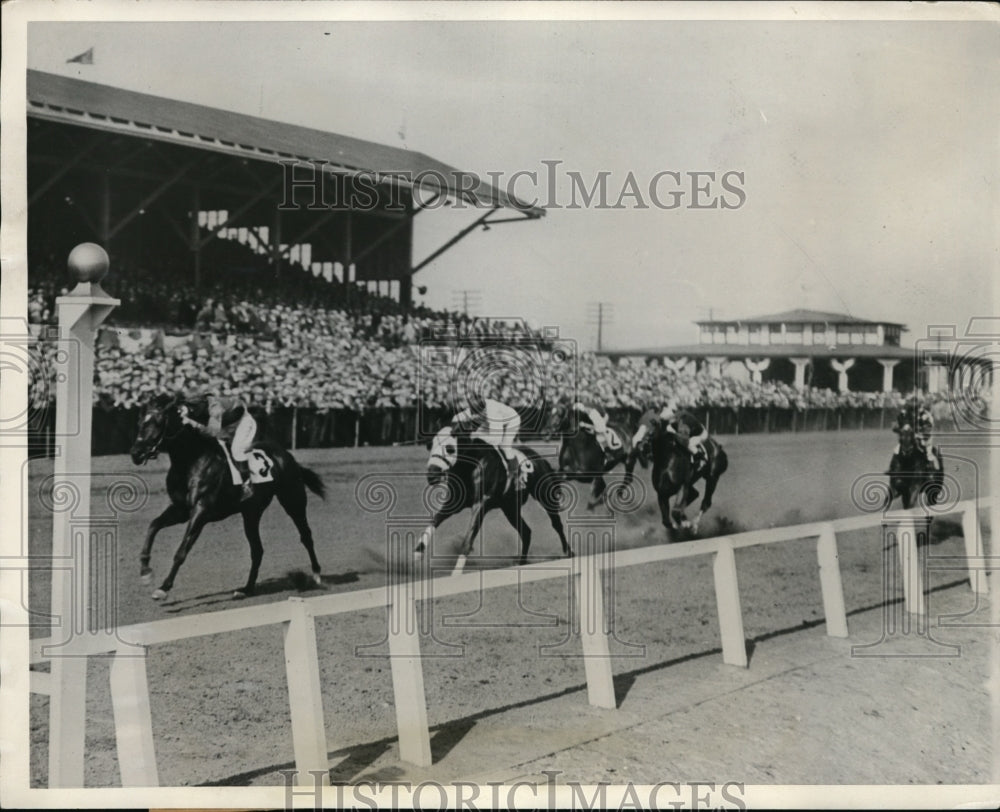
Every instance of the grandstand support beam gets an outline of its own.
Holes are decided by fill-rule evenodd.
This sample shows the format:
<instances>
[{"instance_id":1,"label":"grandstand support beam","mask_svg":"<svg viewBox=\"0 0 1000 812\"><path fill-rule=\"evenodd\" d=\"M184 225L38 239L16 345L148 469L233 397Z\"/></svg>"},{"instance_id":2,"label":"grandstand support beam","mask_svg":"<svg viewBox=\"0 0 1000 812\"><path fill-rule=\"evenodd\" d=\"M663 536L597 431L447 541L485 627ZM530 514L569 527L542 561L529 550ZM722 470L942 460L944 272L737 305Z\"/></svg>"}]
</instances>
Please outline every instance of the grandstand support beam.
<instances>
[{"instance_id":1,"label":"grandstand support beam","mask_svg":"<svg viewBox=\"0 0 1000 812\"><path fill-rule=\"evenodd\" d=\"M284 253L286 256L290 254L291 249L294 245L303 244L305 240L321 228L331 222L332 219L342 212L335 210L331 210L316 219L306 228L288 241L288 251Z\"/></svg>"},{"instance_id":2,"label":"grandstand support beam","mask_svg":"<svg viewBox=\"0 0 1000 812\"><path fill-rule=\"evenodd\" d=\"M203 248L219 235L224 228L229 228L236 224L237 220L261 200L274 191L281 185L282 179L279 177L270 184L262 188L239 208L228 217L225 222L219 224L210 230L209 234L205 237L200 239L198 243L199 248Z\"/></svg>"},{"instance_id":3,"label":"grandstand support beam","mask_svg":"<svg viewBox=\"0 0 1000 812\"><path fill-rule=\"evenodd\" d=\"M111 236L111 219L112 215L111 206L111 181L109 172L103 172L101 180L100 219L99 228L99 237L103 246L107 249Z\"/></svg>"},{"instance_id":4,"label":"grandstand support beam","mask_svg":"<svg viewBox=\"0 0 1000 812\"><path fill-rule=\"evenodd\" d=\"M475 229L485 224L490 215L499 210L499 207L493 207L486 213L462 230L414 267L411 272L411 277L425 267L439 256L451 248Z\"/></svg>"},{"instance_id":5,"label":"grandstand support beam","mask_svg":"<svg viewBox=\"0 0 1000 812\"><path fill-rule=\"evenodd\" d=\"M281 246L282 238L282 213L280 208L275 208L273 222L269 235L270 251L274 268L274 274L276 278L280 277L282 264Z\"/></svg>"},{"instance_id":6,"label":"grandstand support beam","mask_svg":"<svg viewBox=\"0 0 1000 812\"><path fill-rule=\"evenodd\" d=\"M412 222L416 215L431 205L441 197L440 192L428 203L423 205L417 206L407 213L404 219L394 225L363 249L361 253L349 260L352 262L359 262L365 258L373 251L386 241Z\"/></svg>"},{"instance_id":7,"label":"grandstand support beam","mask_svg":"<svg viewBox=\"0 0 1000 812\"><path fill-rule=\"evenodd\" d=\"M28 203L30 207L70 172L75 169L87 158L105 141L99 137L95 137L69 161L58 167L55 172L34 191L29 198Z\"/></svg>"},{"instance_id":8,"label":"grandstand support beam","mask_svg":"<svg viewBox=\"0 0 1000 812\"><path fill-rule=\"evenodd\" d=\"M196 159L185 164L160 184L148 195L144 198L126 215L111 228L108 235L108 239L112 238L134 219L144 213L144 209L150 205L181 180L198 164L200 160Z\"/></svg>"},{"instance_id":9,"label":"grandstand support beam","mask_svg":"<svg viewBox=\"0 0 1000 812\"><path fill-rule=\"evenodd\" d=\"M185 232L181 226L170 214L167 210L162 207L157 207L156 210L162 218L171 228L181 241L185 247L190 247L190 234Z\"/></svg>"},{"instance_id":10,"label":"grandstand support beam","mask_svg":"<svg viewBox=\"0 0 1000 812\"><path fill-rule=\"evenodd\" d=\"M196 292L200 290L201 282L201 250L199 216L200 208L200 186L196 184L192 188L191 211L190 209L189 245L193 258L194 283Z\"/></svg>"}]
</instances>

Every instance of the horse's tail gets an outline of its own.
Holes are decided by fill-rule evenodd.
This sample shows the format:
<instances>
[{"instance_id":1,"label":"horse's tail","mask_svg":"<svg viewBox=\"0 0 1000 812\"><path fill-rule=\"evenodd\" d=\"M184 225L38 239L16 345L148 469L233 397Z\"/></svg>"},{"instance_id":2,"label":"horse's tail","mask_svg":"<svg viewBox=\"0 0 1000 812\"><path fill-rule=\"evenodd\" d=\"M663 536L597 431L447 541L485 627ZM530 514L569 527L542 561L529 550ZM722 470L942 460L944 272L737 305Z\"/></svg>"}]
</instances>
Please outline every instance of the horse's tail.
<instances>
[{"instance_id":1,"label":"horse's tail","mask_svg":"<svg viewBox=\"0 0 1000 812\"><path fill-rule=\"evenodd\" d=\"M322 499L325 499L326 493L326 487L319 475L311 469L299 464L299 469L303 482L307 488Z\"/></svg>"}]
</instances>

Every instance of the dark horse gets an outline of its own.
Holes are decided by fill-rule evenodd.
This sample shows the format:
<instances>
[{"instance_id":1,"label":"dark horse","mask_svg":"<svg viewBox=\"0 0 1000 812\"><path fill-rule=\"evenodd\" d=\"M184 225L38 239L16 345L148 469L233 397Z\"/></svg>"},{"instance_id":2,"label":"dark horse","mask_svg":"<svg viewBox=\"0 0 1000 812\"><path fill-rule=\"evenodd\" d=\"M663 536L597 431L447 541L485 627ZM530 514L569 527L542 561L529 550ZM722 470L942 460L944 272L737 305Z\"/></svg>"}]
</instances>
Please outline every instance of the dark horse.
<instances>
[{"instance_id":1,"label":"dark horse","mask_svg":"<svg viewBox=\"0 0 1000 812\"><path fill-rule=\"evenodd\" d=\"M900 497L904 510L916 505L923 495L928 505L934 505L943 492L944 480L940 454L934 449L940 465L936 470L929 464L924 451L917 442L912 424L907 423L899 428L899 453L893 457L888 473L890 489L884 508L888 508L896 497Z\"/></svg>"},{"instance_id":2,"label":"dark horse","mask_svg":"<svg viewBox=\"0 0 1000 812\"><path fill-rule=\"evenodd\" d=\"M551 439L556 436L562 437L559 455L559 472L568 480L593 483L591 497L587 504L587 510L593 510L605 497L606 483L603 475L622 463L625 467L624 485L631 484L636 458L631 452L631 433L621 426L609 423L607 427L609 432L613 432L619 441L616 447L604 453L592 429L588 430L584 424L577 425L574 432L574 418L572 404L561 403L554 406L550 416L546 438Z\"/></svg>"},{"instance_id":3,"label":"dark horse","mask_svg":"<svg viewBox=\"0 0 1000 812\"><path fill-rule=\"evenodd\" d=\"M273 442L255 440L253 448L263 450L274 463L270 471L273 481L253 484L253 497L242 501L241 487L233 484L228 463L218 442L203 435L181 421L179 406L186 405L190 417L204 424L207 420L207 399L185 402L176 397L160 396L144 409L131 455L134 463L140 465L165 450L171 459L167 475L168 507L150 523L140 560L142 583L151 583L150 557L154 538L162 528L187 522L183 538L175 553L170 572L152 596L156 601L165 598L173 586L178 571L206 524L240 513L251 552L251 568L245 586L233 594L234 599L253 594L263 554L259 525L262 514L275 496L292 519L310 558L314 582L321 585L320 566L315 555L313 539L306 515L306 488L321 497L325 497L325 487L316 473L298 464L292 455Z\"/></svg>"},{"instance_id":4,"label":"dark horse","mask_svg":"<svg viewBox=\"0 0 1000 812\"><path fill-rule=\"evenodd\" d=\"M704 444L706 455L704 460L693 461L687 446L687 438L667 432L653 409L649 410L640 417L640 426L648 426L646 435L632 452L634 456L652 456L652 484L657 493L663 524L669 530L689 527L695 533L704 514L711 506L714 493L719 479L728 467L728 458L721 444L710 437ZM705 492L698 514L692 522L686 519L685 510L699 495L694 485L700 478L705 480ZM671 506L671 499L676 496L675 504Z\"/></svg>"},{"instance_id":5,"label":"dark horse","mask_svg":"<svg viewBox=\"0 0 1000 812\"><path fill-rule=\"evenodd\" d=\"M517 447L524 457L519 478L524 477L526 482L523 488L518 481L508 489L507 464L498 450L484 441L446 426L440 430L431 442L427 478L430 485L443 484L447 489L440 508L436 511L414 550L419 557L427 547L434 530L446 519L468 507L472 509L471 522L463 541L453 574L460 574L487 512L499 507L521 538L520 564L525 564L531 540L531 530L523 520L522 509L530 494L542 506L559 538L565 555L572 556L559 511L558 479L549 463L530 448Z\"/></svg>"}]
</instances>

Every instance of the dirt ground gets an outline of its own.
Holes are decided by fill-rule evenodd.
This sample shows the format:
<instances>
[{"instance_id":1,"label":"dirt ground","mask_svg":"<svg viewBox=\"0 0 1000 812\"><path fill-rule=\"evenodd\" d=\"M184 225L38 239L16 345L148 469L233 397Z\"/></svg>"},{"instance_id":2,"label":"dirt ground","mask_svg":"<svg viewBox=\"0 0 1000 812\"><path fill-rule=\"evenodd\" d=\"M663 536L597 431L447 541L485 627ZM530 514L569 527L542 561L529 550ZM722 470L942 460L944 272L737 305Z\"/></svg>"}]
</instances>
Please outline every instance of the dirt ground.
<instances>
[{"instance_id":1,"label":"dirt ground","mask_svg":"<svg viewBox=\"0 0 1000 812\"><path fill-rule=\"evenodd\" d=\"M434 600L421 643L434 766L422 770L399 761L383 609L316 620L332 781L544 780L543 770L560 770L560 782L738 781L753 784L983 784L993 780L992 704L987 684L994 657L988 598L977 601L954 560L965 555L958 516L936 520L925 549L931 628L904 632L898 581L886 578L897 559L877 528L837 536L851 638L826 637L813 543L793 541L736 551L750 668L723 665L709 557L618 569L605 582L613 626L617 711L589 707L578 640L571 639L569 578ZM275 626L154 647L147 662L160 779L163 786L282 784L279 770L294 767L280 627ZM313 594L299 583L308 563L290 521L275 503L263 521L265 553L257 595L238 605L229 596L245 577L250 555L238 519L210 526L186 562L167 601L156 604L138 578L138 555L147 522L165 505L163 460L138 470L124 457L95 459L95 505L118 474L140 474L149 487L148 502L122 517L117 527L117 613L119 624L178 617ZM884 471L892 434L845 432L722 438L732 461L702 530L703 536L859 514L850 494L857 476ZM309 511L328 593L384 585L388 528L421 526L423 448L300 451L296 456L322 476L330 492L325 503L311 497ZM87 786L119 785L106 659L93 657L90 663L86 771ZM986 447L942 443L962 499L989 494ZM640 509L613 520L618 550L665 542L652 492ZM519 549L514 532L499 514L491 515L468 567L511 566ZM50 546L51 520L38 496L52 463L36 461L30 468L30 552L43 556ZM359 507L356 485L369 473L383 473L399 495L391 516ZM47 698L32 696L32 785L45 784ZM543 513L531 505L525 515L534 532L530 558L561 564L558 543ZM434 542L434 557L450 564L468 513L445 523ZM154 551L153 567L162 578L181 534L164 530ZM48 606L48 572L38 571L29 582L29 606L39 612ZM567 517L569 524L607 520L578 512ZM988 514L980 514L989 553Z\"/></svg>"}]
</instances>

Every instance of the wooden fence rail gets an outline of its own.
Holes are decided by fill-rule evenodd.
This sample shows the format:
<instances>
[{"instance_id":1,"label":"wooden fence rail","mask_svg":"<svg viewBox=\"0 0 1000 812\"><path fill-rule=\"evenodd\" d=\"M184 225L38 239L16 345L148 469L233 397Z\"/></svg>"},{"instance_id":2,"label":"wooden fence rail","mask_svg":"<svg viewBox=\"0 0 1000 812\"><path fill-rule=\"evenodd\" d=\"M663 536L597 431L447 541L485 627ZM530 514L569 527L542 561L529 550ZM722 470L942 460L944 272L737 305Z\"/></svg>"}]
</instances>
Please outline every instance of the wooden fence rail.
<instances>
[{"instance_id":1,"label":"wooden fence rail","mask_svg":"<svg viewBox=\"0 0 1000 812\"><path fill-rule=\"evenodd\" d=\"M925 616L924 586L917 556L917 536L927 528L927 512L917 509L751 531L730 536L575 556L558 569L550 560L520 567L469 572L457 576L432 579L432 590L414 590L412 581L397 579L382 587L212 612L193 618L167 619L94 632L58 642L51 638L32 641L31 663L41 663L59 656L81 656L112 653L111 690L123 786L157 786L158 782L145 656L149 646L283 623L286 668L296 769L304 781L312 781L311 771L328 771L328 756L315 629L315 618L385 607L401 760L429 767L431 755L419 636L414 619L417 601L573 576L589 704L610 709L616 708L603 589L603 571L711 554L723 659L728 665L748 666L735 549L799 540L816 541L818 575L828 636L848 637L848 625L838 558L836 533L889 524L899 546L906 612ZM978 595L987 593L986 568L978 511L993 501L988 498L957 503L938 515L961 513L970 586ZM32 672L31 691L48 694L50 685L45 673Z\"/></svg>"}]
</instances>

